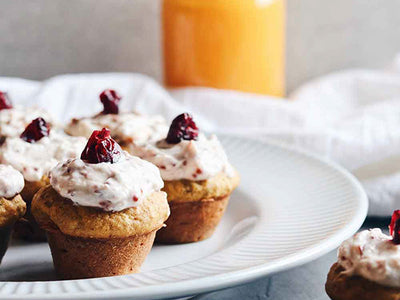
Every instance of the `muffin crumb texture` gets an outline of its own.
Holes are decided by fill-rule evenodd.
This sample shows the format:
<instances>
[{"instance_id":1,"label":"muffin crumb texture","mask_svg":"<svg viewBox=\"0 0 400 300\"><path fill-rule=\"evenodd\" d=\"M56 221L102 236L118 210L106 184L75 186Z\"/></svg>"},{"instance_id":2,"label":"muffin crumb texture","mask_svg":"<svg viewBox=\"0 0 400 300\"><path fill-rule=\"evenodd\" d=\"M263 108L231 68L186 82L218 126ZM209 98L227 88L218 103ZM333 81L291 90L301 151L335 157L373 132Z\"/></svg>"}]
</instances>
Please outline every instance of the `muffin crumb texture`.
<instances>
[{"instance_id":1,"label":"muffin crumb texture","mask_svg":"<svg viewBox=\"0 0 400 300\"><path fill-rule=\"evenodd\" d=\"M67 279L76 279L100 277L121 275L139 272L142 264L150 251L154 241L155 231L142 235L123 238L103 239L89 239L69 236L59 232L48 232L48 239L54 261L56 272L60 278Z\"/></svg>"},{"instance_id":2,"label":"muffin crumb texture","mask_svg":"<svg viewBox=\"0 0 400 300\"><path fill-rule=\"evenodd\" d=\"M239 185L240 179L238 173L233 177L229 177L223 173L219 173L219 174L209 179L200 181L184 180L165 181L163 190L167 193L169 202L187 202L198 201L204 199L219 198L228 195Z\"/></svg>"},{"instance_id":3,"label":"muffin crumb texture","mask_svg":"<svg viewBox=\"0 0 400 300\"><path fill-rule=\"evenodd\" d=\"M166 222L166 227L162 228L157 232L156 239L157 242L169 244L197 242L211 237L220 221L227 207L229 199L229 195L224 197L213 199L205 199L193 202L178 202L170 204L171 212L171 217Z\"/></svg>"},{"instance_id":4,"label":"muffin crumb texture","mask_svg":"<svg viewBox=\"0 0 400 300\"><path fill-rule=\"evenodd\" d=\"M122 238L146 234L156 230L161 227L169 215L169 206L164 192L155 192L143 200L139 206L130 208L116 212L112 212L104 211L100 209L75 205L69 200L62 197L49 185L41 189L35 196L32 205L32 212L39 225L49 231L55 231L59 230L64 234L76 237L97 239Z\"/></svg>"},{"instance_id":5,"label":"muffin crumb texture","mask_svg":"<svg viewBox=\"0 0 400 300\"><path fill-rule=\"evenodd\" d=\"M368 280L360 276L349 276L344 272L344 268L337 263L335 263L330 270L325 287L327 293L330 298L334 300L400 300L400 288L390 287L384 286Z\"/></svg>"},{"instance_id":6,"label":"muffin crumb texture","mask_svg":"<svg viewBox=\"0 0 400 300\"><path fill-rule=\"evenodd\" d=\"M26 205L21 196L19 195L18 195L11 199L7 199L2 197L0 199L0 227L8 226L9 225L15 222L25 214L26 209Z\"/></svg>"}]
</instances>

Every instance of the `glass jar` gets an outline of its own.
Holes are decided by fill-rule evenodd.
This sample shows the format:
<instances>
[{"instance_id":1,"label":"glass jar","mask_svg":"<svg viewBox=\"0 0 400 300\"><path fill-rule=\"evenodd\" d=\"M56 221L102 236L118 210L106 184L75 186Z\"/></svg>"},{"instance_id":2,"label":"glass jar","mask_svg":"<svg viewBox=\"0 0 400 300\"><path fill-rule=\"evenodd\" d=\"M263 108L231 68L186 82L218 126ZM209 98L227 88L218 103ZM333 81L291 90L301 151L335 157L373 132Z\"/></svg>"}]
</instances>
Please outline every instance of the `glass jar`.
<instances>
[{"instance_id":1,"label":"glass jar","mask_svg":"<svg viewBox=\"0 0 400 300\"><path fill-rule=\"evenodd\" d=\"M284 96L284 67L285 11L284 0L163 0L163 7L162 11L163 25L164 80L166 85L170 87L195 86L204 86L280 96Z\"/></svg>"}]
</instances>

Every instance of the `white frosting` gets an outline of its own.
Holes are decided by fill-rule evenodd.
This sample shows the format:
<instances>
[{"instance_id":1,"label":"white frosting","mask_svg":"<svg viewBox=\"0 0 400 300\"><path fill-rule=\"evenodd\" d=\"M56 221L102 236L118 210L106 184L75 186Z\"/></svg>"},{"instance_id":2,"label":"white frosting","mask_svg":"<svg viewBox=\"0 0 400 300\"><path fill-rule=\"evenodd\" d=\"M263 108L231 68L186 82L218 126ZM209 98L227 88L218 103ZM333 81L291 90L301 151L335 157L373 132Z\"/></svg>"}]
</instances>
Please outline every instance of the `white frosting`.
<instances>
[{"instance_id":1,"label":"white frosting","mask_svg":"<svg viewBox=\"0 0 400 300\"><path fill-rule=\"evenodd\" d=\"M222 172L231 177L235 176L235 172L228 160L226 154L215 134L208 138L200 134L197 140L183 140L176 144L167 144L163 141L137 145L131 145L129 148L133 154L154 164L160 169L161 175L164 180L175 180L186 179L195 181L208 179Z\"/></svg>"},{"instance_id":2,"label":"white frosting","mask_svg":"<svg viewBox=\"0 0 400 300\"><path fill-rule=\"evenodd\" d=\"M69 160L64 163L59 163L50 173L50 182L53 188L62 196L71 200L78 205L92 207L97 207L107 211L120 211L127 208L137 206L142 200L155 191L160 191L163 185L159 170L152 164L124 152L124 154L118 162L114 163L101 163L95 164L87 163L79 159Z\"/></svg>"},{"instance_id":3,"label":"white frosting","mask_svg":"<svg viewBox=\"0 0 400 300\"><path fill-rule=\"evenodd\" d=\"M133 141L139 143L155 140L158 140L166 136L168 129L164 119L160 116L146 116L133 113L123 113L119 114L105 114L107 115L100 114L92 118L85 118L72 120L66 127L65 131L69 134L76 136L90 137L90 136L94 130L100 130L104 127L110 129L112 137L118 142L129 142Z\"/></svg>"},{"instance_id":4,"label":"white frosting","mask_svg":"<svg viewBox=\"0 0 400 300\"><path fill-rule=\"evenodd\" d=\"M338 262L345 270L344 272L349 275L359 275L371 281L387 286L400 287L400 246L393 243L391 237L382 233L381 229L373 229L360 232L342 243L338 251Z\"/></svg>"},{"instance_id":5,"label":"white frosting","mask_svg":"<svg viewBox=\"0 0 400 300\"><path fill-rule=\"evenodd\" d=\"M80 156L87 142L85 138L81 137L73 137L55 132L51 132L49 137L45 137L34 143L28 143L18 137L12 138L7 138L6 140L0 149L0 162L12 166L23 174L26 181L40 181L43 176L47 176L50 169L54 167L59 161L63 161L70 158L75 158Z\"/></svg>"},{"instance_id":6,"label":"white frosting","mask_svg":"<svg viewBox=\"0 0 400 300\"><path fill-rule=\"evenodd\" d=\"M45 111L39 108L31 107L23 107L17 106L11 109L6 109L0 110L0 136L11 137L19 137L29 123L36 118L41 117L46 120L46 122L52 123L53 121L49 114Z\"/></svg>"},{"instance_id":7,"label":"white frosting","mask_svg":"<svg viewBox=\"0 0 400 300\"><path fill-rule=\"evenodd\" d=\"M3 165L0 164L0 197L9 198L11 198L20 193L24 186L24 179L21 173L16 170L12 167L11 166Z\"/></svg>"}]
</instances>

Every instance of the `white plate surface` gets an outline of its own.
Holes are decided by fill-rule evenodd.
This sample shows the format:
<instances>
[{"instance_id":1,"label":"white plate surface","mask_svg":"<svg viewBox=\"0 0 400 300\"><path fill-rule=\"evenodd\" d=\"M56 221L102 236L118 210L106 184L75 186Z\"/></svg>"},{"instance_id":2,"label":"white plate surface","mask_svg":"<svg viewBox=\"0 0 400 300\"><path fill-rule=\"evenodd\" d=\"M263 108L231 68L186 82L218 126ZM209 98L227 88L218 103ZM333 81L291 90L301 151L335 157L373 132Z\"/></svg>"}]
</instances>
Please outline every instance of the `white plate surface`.
<instances>
[{"instance_id":1,"label":"white plate surface","mask_svg":"<svg viewBox=\"0 0 400 300\"><path fill-rule=\"evenodd\" d=\"M317 258L336 247L359 228L366 216L367 210L367 198L359 183L348 173L334 164L325 162L313 156L272 144L266 144L245 139L223 136L221 138L232 164L240 171L242 179L240 187L233 193L227 212L213 237L205 241L186 245L154 246L139 274L86 280L56 281L53 272L50 253L46 244L12 246L7 253L0 269L0 299L151 299L182 296L223 288L248 281L302 264Z\"/></svg>"}]
</instances>

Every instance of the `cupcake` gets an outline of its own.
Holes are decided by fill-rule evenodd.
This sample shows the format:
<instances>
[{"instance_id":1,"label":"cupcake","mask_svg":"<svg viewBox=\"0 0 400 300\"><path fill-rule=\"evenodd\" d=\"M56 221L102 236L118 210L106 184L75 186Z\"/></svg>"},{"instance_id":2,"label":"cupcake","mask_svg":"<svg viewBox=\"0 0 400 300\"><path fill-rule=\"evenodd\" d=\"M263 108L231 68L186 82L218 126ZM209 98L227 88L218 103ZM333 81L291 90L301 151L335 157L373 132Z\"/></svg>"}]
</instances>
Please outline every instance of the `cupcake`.
<instances>
[{"instance_id":1,"label":"cupcake","mask_svg":"<svg viewBox=\"0 0 400 300\"><path fill-rule=\"evenodd\" d=\"M103 111L92 117L78 119L74 119L66 126L65 131L68 134L74 136L82 136L88 138L94 130L99 130L104 127L110 129L112 138L116 140L123 148L127 145L134 143L141 143L159 139L166 135L168 128L164 119L160 116L146 116L131 112L120 112L119 105L121 98L115 90L105 90L100 95L100 100L103 105Z\"/></svg>"},{"instance_id":2,"label":"cupcake","mask_svg":"<svg viewBox=\"0 0 400 300\"><path fill-rule=\"evenodd\" d=\"M62 279L99 277L119 275L137 272L151 249L156 231L162 227L169 214L169 208L165 193L160 191L163 185L159 171L154 165L124 152L110 136L110 130L104 129L92 134L80 158L67 160L53 168L50 173L50 185L44 187L36 194L32 204L32 212L39 225L46 231L56 271Z\"/></svg>"},{"instance_id":3,"label":"cupcake","mask_svg":"<svg viewBox=\"0 0 400 300\"><path fill-rule=\"evenodd\" d=\"M328 295L334 300L374 300L378 299L383 300L391 300L400 299L400 210L396 210L393 214L391 223L389 227L391 236L386 235L379 229L374 229L361 231L342 243L338 251L338 260L330 269L325 287Z\"/></svg>"},{"instance_id":4,"label":"cupcake","mask_svg":"<svg viewBox=\"0 0 400 300\"><path fill-rule=\"evenodd\" d=\"M0 263L6 251L14 223L24 215L26 209L26 205L19 194L23 188L24 184L23 176L16 170L10 166L0 165Z\"/></svg>"},{"instance_id":5,"label":"cupcake","mask_svg":"<svg viewBox=\"0 0 400 300\"><path fill-rule=\"evenodd\" d=\"M30 213L30 204L35 193L42 187L48 184L49 180L47 174L59 161L63 161L69 158L74 158L79 157L80 153L86 142L85 138L79 137L73 137L63 134L51 131L48 123L42 118L37 118L30 123L19 137L11 137L7 138L0 148L0 163L10 165L22 173L25 180L25 186L20 194L27 204L27 212L24 220L15 225L16 237L23 238L29 240L43 240L44 234L36 225Z\"/></svg>"},{"instance_id":6,"label":"cupcake","mask_svg":"<svg viewBox=\"0 0 400 300\"><path fill-rule=\"evenodd\" d=\"M239 182L239 175L230 164L224 151L216 136L212 135L208 138L199 132L195 123L189 114L185 113L175 118L170 127L167 137L159 141L140 144L133 144L128 149L131 153L156 165L159 169L164 182L164 190L167 194L172 216L166 222L167 226L158 232L156 240L165 243L183 243L200 241L211 236L225 211L231 193L237 186Z\"/></svg>"},{"instance_id":7,"label":"cupcake","mask_svg":"<svg viewBox=\"0 0 400 300\"><path fill-rule=\"evenodd\" d=\"M13 106L11 101L9 98L7 93L0 91L0 144L8 137L18 137L23 132L25 128L32 120L36 118L41 117L45 118L48 122L53 123L52 119L49 114L45 111L41 109L33 107L29 107Z\"/></svg>"}]
</instances>

